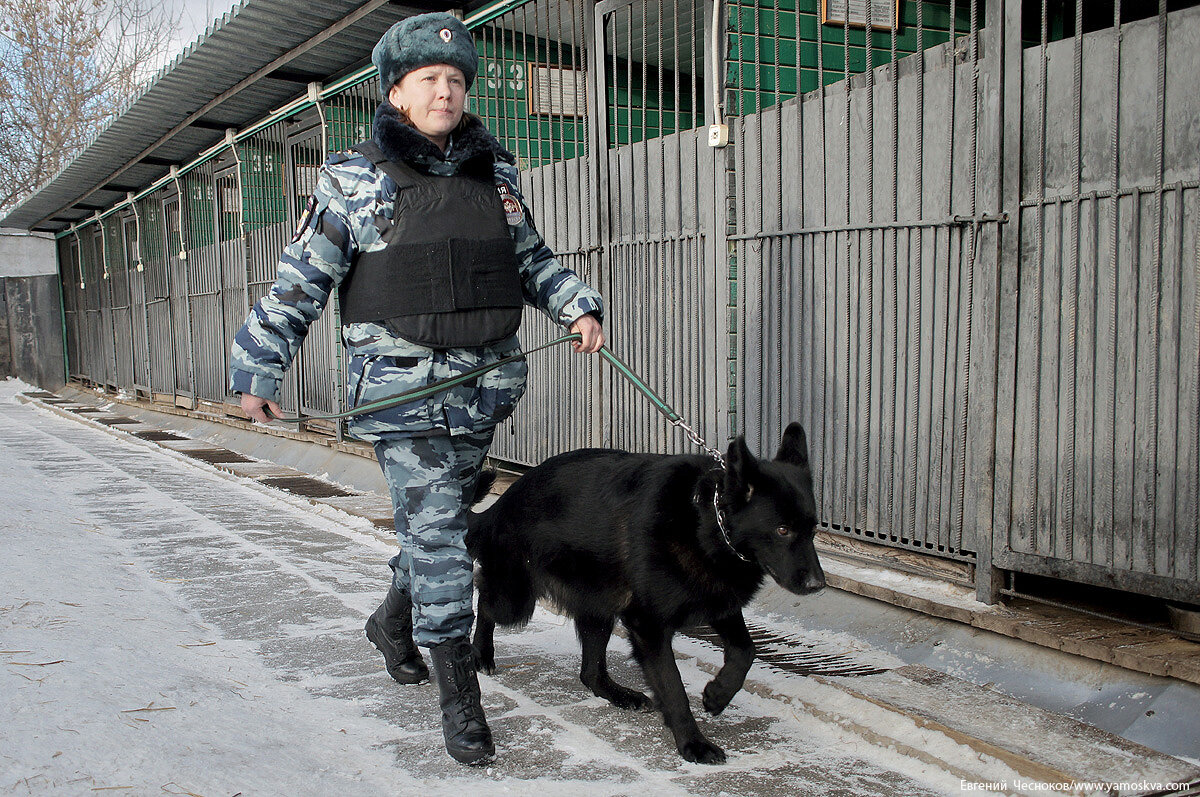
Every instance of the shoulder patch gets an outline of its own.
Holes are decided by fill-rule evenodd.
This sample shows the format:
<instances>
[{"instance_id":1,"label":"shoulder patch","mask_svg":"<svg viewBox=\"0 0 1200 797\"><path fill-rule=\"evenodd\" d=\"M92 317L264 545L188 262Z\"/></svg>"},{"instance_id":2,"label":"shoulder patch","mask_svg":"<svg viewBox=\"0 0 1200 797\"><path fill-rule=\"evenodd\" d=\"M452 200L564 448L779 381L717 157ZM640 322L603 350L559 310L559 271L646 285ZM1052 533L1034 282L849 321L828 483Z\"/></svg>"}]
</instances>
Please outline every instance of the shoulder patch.
<instances>
[{"instance_id":1,"label":"shoulder patch","mask_svg":"<svg viewBox=\"0 0 1200 797\"><path fill-rule=\"evenodd\" d=\"M524 216L522 206L517 198L506 183L502 182L496 186L501 199L503 209L507 223L511 226L518 226L522 221Z\"/></svg>"}]
</instances>

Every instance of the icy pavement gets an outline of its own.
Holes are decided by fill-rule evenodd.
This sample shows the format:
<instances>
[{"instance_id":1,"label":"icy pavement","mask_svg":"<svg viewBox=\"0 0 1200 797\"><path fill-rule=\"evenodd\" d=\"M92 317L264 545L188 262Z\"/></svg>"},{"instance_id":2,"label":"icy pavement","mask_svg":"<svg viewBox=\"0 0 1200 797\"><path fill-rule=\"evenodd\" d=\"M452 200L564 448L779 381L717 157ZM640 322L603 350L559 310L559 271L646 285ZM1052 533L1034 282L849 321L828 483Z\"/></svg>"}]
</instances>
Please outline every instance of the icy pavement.
<instances>
[{"instance_id":1,"label":"icy pavement","mask_svg":"<svg viewBox=\"0 0 1200 797\"><path fill-rule=\"evenodd\" d=\"M389 546L364 522L275 493L154 447L14 402L12 382L0 385L0 582L0 695L5 721L0 732L0 788L16 793L243 794L317 795L390 794L556 794L917 795L959 793L959 779L872 744L762 693L793 690L798 679L756 664L752 674L758 692L744 691L721 717L699 719L708 734L731 754L728 766L708 767L682 762L656 714L623 712L590 695L577 680L578 654L572 630L558 617L540 612L526 631L499 636L497 677L482 679L486 710L497 739L498 759L489 769L461 768L443 753L434 686L401 687L388 678L360 626L387 587ZM680 665L689 693L697 695L710 676L693 656ZM615 676L641 683L619 640L611 657Z\"/></svg>"}]
</instances>

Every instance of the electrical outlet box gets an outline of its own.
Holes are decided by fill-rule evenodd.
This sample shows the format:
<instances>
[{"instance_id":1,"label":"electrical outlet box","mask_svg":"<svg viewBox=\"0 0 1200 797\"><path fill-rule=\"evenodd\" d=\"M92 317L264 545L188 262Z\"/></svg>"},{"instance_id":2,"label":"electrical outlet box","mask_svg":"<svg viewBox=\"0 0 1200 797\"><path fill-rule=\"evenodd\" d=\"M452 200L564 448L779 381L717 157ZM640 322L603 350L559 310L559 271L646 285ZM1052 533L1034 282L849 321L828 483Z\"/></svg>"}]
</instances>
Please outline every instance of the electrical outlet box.
<instances>
[{"instance_id":1,"label":"electrical outlet box","mask_svg":"<svg viewBox=\"0 0 1200 797\"><path fill-rule=\"evenodd\" d=\"M714 124L709 127L708 143L710 147L719 148L729 145L729 129L728 125L722 124Z\"/></svg>"}]
</instances>

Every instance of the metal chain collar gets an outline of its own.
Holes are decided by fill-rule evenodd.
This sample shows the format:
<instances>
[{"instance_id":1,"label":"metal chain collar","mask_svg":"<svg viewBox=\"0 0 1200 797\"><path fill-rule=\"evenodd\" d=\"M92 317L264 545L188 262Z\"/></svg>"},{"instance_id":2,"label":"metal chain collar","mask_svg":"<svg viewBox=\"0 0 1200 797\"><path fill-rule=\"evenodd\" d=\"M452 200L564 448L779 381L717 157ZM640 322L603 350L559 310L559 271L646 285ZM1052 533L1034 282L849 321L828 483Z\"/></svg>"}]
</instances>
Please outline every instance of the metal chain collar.
<instances>
[{"instance_id":1,"label":"metal chain collar","mask_svg":"<svg viewBox=\"0 0 1200 797\"><path fill-rule=\"evenodd\" d=\"M729 532L724 511L719 504L721 483L717 482L714 486L712 503L717 524L726 545L738 558L748 564L752 562L734 547ZM723 473L727 472L728 468L723 455L715 449L707 445L701 436L681 419L677 419L672 423L687 436L692 443L700 447L707 454L713 458Z\"/></svg>"},{"instance_id":2,"label":"metal chain collar","mask_svg":"<svg viewBox=\"0 0 1200 797\"><path fill-rule=\"evenodd\" d=\"M713 498L713 506L716 516L717 524L724 541L731 551L740 559L748 565L752 562L734 547L728 532L725 520L724 512L720 507L718 502L719 496L719 487L714 489Z\"/></svg>"},{"instance_id":3,"label":"metal chain collar","mask_svg":"<svg viewBox=\"0 0 1200 797\"><path fill-rule=\"evenodd\" d=\"M751 564L750 559L746 558L733 545L733 541L730 537L730 529L725 520L725 510L721 508L721 485L719 480L713 487L713 512L716 516L716 528L720 529L722 539L733 554L747 564ZM681 418L677 418L671 423L707 454L715 460L722 473L728 472L728 467L725 462L725 456L705 442L703 437Z\"/></svg>"}]
</instances>

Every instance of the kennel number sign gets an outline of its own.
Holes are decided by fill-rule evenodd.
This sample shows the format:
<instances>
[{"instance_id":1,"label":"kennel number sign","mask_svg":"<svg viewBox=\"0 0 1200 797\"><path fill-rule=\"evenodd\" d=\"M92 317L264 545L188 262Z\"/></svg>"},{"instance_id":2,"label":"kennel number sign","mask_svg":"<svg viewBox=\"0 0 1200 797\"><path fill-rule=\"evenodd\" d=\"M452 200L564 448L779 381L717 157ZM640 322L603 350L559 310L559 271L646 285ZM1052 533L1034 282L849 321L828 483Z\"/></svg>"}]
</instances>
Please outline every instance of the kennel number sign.
<instances>
[{"instance_id":1,"label":"kennel number sign","mask_svg":"<svg viewBox=\"0 0 1200 797\"><path fill-rule=\"evenodd\" d=\"M871 22L872 28L897 29L899 0L822 0L822 23L827 24L865 26L867 22L867 2L870 2Z\"/></svg>"}]
</instances>

